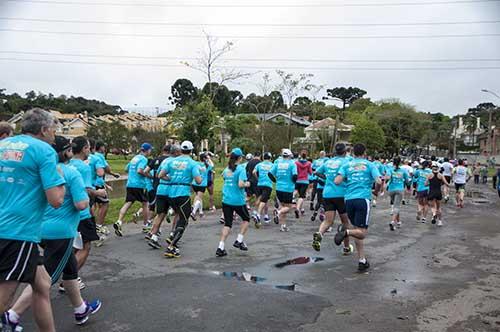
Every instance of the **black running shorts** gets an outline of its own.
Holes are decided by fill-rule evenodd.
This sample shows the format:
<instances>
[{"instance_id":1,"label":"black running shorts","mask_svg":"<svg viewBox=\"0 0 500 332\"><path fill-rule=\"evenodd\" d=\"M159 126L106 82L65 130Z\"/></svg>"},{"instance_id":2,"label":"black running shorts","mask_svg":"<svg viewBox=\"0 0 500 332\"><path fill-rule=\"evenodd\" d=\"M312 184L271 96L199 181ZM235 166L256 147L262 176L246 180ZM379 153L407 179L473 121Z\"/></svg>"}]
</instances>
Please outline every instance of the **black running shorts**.
<instances>
[{"instance_id":1,"label":"black running shorts","mask_svg":"<svg viewBox=\"0 0 500 332\"><path fill-rule=\"evenodd\" d=\"M69 239L44 240L39 244L44 250L44 255L43 260L45 268L51 278L52 285L56 284L62 274L62 280L74 280L78 278L78 265L73 250L73 238Z\"/></svg>"},{"instance_id":2,"label":"black running shorts","mask_svg":"<svg viewBox=\"0 0 500 332\"><path fill-rule=\"evenodd\" d=\"M455 183L455 189L457 192L460 191L465 191L465 184L459 184Z\"/></svg>"},{"instance_id":3,"label":"black running shorts","mask_svg":"<svg viewBox=\"0 0 500 332\"><path fill-rule=\"evenodd\" d=\"M345 214L346 212L345 202L343 197L338 197L336 198L323 198L323 204L326 212L327 211L336 211L340 214Z\"/></svg>"},{"instance_id":4,"label":"black running shorts","mask_svg":"<svg viewBox=\"0 0 500 332\"><path fill-rule=\"evenodd\" d=\"M443 198L443 196L441 192L437 192L433 193L434 192L429 192L428 199L429 200L436 200L441 201Z\"/></svg>"},{"instance_id":5,"label":"black running shorts","mask_svg":"<svg viewBox=\"0 0 500 332\"><path fill-rule=\"evenodd\" d=\"M250 220L250 215L246 206L247 205L237 206L229 205L222 203L222 209L224 217L224 225L227 227L231 228L233 223L233 217L234 213L235 213L240 216L243 221L249 222Z\"/></svg>"},{"instance_id":6,"label":"black running shorts","mask_svg":"<svg viewBox=\"0 0 500 332\"><path fill-rule=\"evenodd\" d=\"M352 225L359 228L363 228L367 229L369 225L370 217L370 201L367 199L354 199L350 200L346 200L346 211L349 219Z\"/></svg>"},{"instance_id":7,"label":"black running shorts","mask_svg":"<svg viewBox=\"0 0 500 332\"><path fill-rule=\"evenodd\" d=\"M272 192L272 188L271 187L263 186L258 186L257 189L257 196L260 197L260 202L267 203L269 200Z\"/></svg>"},{"instance_id":8,"label":"black running shorts","mask_svg":"<svg viewBox=\"0 0 500 332\"><path fill-rule=\"evenodd\" d=\"M429 191L428 190L425 190L421 191L417 191L417 198L422 199L427 199L429 194Z\"/></svg>"},{"instance_id":9,"label":"black running shorts","mask_svg":"<svg viewBox=\"0 0 500 332\"><path fill-rule=\"evenodd\" d=\"M14 240L0 239L0 282L5 281L15 281L25 283L33 283L35 279L37 267L39 263L40 258L37 244L33 242Z\"/></svg>"},{"instance_id":10,"label":"black running shorts","mask_svg":"<svg viewBox=\"0 0 500 332\"><path fill-rule=\"evenodd\" d=\"M148 200L144 189L140 188L131 188L127 187L126 190L126 202L147 202Z\"/></svg>"},{"instance_id":11,"label":"black running shorts","mask_svg":"<svg viewBox=\"0 0 500 332\"><path fill-rule=\"evenodd\" d=\"M298 192L300 198L306 198L306 195L307 189L309 185L308 183L296 183L295 186L295 188Z\"/></svg>"},{"instance_id":12,"label":"black running shorts","mask_svg":"<svg viewBox=\"0 0 500 332\"><path fill-rule=\"evenodd\" d=\"M192 185L193 191L196 193L200 192L205 193L207 187L206 186L202 186Z\"/></svg>"},{"instance_id":13,"label":"black running shorts","mask_svg":"<svg viewBox=\"0 0 500 332\"><path fill-rule=\"evenodd\" d=\"M280 203L285 204L292 204L293 200L293 192L287 192L277 191L276 194L276 196Z\"/></svg>"},{"instance_id":14,"label":"black running shorts","mask_svg":"<svg viewBox=\"0 0 500 332\"><path fill-rule=\"evenodd\" d=\"M107 204L109 203L109 199L107 195L105 197L95 196L94 201L94 203L101 204ZM102 189L106 189L105 188L104 186L95 186L96 190Z\"/></svg>"},{"instance_id":15,"label":"black running shorts","mask_svg":"<svg viewBox=\"0 0 500 332\"><path fill-rule=\"evenodd\" d=\"M151 211L155 211L156 199L156 192L154 189L147 191L148 204L150 212Z\"/></svg>"},{"instance_id":16,"label":"black running shorts","mask_svg":"<svg viewBox=\"0 0 500 332\"><path fill-rule=\"evenodd\" d=\"M82 237L82 241L85 243L99 240L99 237L97 233L95 219L96 218L92 217L91 218L80 220L78 227L78 233L79 231Z\"/></svg>"},{"instance_id":17,"label":"black running shorts","mask_svg":"<svg viewBox=\"0 0 500 332\"><path fill-rule=\"evenodd\" d=\"M157 195L156 198L156 210L157 214L167 214L170 207L170 200L168 196L161 195Z\"/></svg>"}]
</instances>

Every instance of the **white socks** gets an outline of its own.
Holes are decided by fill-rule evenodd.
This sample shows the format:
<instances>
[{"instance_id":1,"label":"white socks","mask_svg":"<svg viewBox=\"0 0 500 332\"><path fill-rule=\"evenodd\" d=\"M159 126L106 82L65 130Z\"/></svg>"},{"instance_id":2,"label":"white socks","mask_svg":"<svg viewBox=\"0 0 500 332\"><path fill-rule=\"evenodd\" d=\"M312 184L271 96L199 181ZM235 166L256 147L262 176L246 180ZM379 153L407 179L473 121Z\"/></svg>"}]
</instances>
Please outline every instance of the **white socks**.
<instances>
[{"instance_id":1,"label":"white socks","mask_svg":"<svg viewBox=\"0 0 500 332\"><path fill-rule=\"evenodd\" d=\"M237 239L237 240L239 243L243 242L243 240L244 236L242 234L238 234Z\"/></svg>"},{"instance_id":2,"label":"white socks","mask_svg":"<svg viewBox=\"0 0 500 332\"><path fill-rule=\"evenodd\" d=\"M219 248L218 246L219 249L224 250L225 246L225 243L222 241L219 242Z\"/></svg>"},{"instance_id":3,"label":"white socks","mask_svg":"<svg viewBox=\"0 0 500 332\"><path fill-rule=\"evenodd\" d=\"M11 321L13 323L19 323L20 316L13 310L11 309L9 310L8 311L9 317L9 321Z\"/></svg>"},{"instance_id":4,"label":"white socks","mask_svg":"<svg viewBox=\"0 0 500 332\"><path fill-rule=\"evenodd\" d=\"M78 314L84 313L86 311L87 307L86 303L85 302L81 302L83 303L79 306L74 308L74 312Z\"/></svg>"},{"instance_id":5,"label":"white socks","mask_svg":"<svg viewBox=\"0 0 500 332\"><path fill-rule=\"evenodd\" d=\"M158 241L158 236L155 234L154 233L151 237L151 240L156 241Z\"/></svg>"}]
</instances>

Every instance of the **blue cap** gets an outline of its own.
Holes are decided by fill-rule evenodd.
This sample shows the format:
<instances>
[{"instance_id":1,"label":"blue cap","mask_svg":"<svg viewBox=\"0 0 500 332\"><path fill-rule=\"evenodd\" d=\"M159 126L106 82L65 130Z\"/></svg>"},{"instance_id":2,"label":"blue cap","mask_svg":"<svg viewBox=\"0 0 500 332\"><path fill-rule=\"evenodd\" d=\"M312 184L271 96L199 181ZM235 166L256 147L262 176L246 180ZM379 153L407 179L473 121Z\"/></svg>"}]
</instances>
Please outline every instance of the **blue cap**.
<instances>
[{"instance_id":1,"label":"blue cap","mask_svg":"<svg viewBox=\"0 0 500 332\"><path fill-rule=\"evenodd\" d=\"M242 156L243 156L243 151L239 148L234 148L233 150L232 148L231 154L232 154L239 157Z\"/></svg>"},{"instance_id":2,"label":"blue cap","mask_svg":"<svg viewBox=\"0 0 500 332\"><path fill-rule=\"evenodd\" d=\"M153 149L153 146L149 143L143 143L141 146L141 150L146 151Z\"/></svg>"}]
</instances>

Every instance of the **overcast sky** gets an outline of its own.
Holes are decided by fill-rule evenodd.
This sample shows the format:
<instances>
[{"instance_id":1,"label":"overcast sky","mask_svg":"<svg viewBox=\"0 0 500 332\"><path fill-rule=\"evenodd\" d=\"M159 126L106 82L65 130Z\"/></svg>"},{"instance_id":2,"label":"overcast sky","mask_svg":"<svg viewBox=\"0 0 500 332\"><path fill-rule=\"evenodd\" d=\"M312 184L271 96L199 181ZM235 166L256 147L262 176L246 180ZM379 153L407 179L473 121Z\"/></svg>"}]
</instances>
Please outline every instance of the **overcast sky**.
<instances>
[{"instance_id":1,"label":"overcast sky","mask_svg":"<svg viewBox=\"0 0 500 332\"><path fill-rule=\"evenodd\" d=\"M457 67L500 67L500 62L420 62L328 63L307 61L313 59L336 60L386 60L495 59L500 60L500 23L420 26L350 26L316 27L294 26L281 27L231 26L188 26L96 24L22 21L0 19L0 88L23 94L31 90L98 99L127 108L134 105L166 107L171 85L178 78L189 78L200 88L205 81L204 75L186 67L121 66L100 64L64 63L58 61L179 65L179 60L140 58L136 59L83 57L9 53L4 52L23 52L89 55L193 58L205 45L203 39L185 37L185 35L202 35L203 29L212 35L234 36L235 49L227 58L260 59L279 59L271 62L228 61L224 65L278 68L297 73L314 73L313 83L331 88L338 86L355 86L365 89L371 99L396 98L416 106L418 110L451 114L462 113L481 102L500 102L480 91L483 87L500 93L500 69L456 70ZM382 2L446 2L452 0L295 0L291 1L277 0L203 0L193 1L147 0L52 0L39 3L32 1L0 0L0 17L51 20L133 22L168 22L206 24L223 23L276 24L330 24L500 21L500 1L409 6L380 6ZM481 36L463 38L337 39L238 38L238 36L424 36L445 34L462 35L499 34L499 36ZM173 7L160 5L175 4L267 4L380 4L373 6L231 8L217 7ZM154 34L175 35L170 37L43 34L32 31L86 32L150 35ZM262 75L258 72L250 79L228 85L232 89L238 89L246 95L257 90L255 86ZM349 68L445 68L454 67L449 70L345 70ZM56 63L14 61L14 59L48 60ZM286 62L285 59L301 59L305 62ZM15 32L6 30L31 30L31 32ZM286 69L299 66L305 69Z\"/></svg>"}]
</instances>

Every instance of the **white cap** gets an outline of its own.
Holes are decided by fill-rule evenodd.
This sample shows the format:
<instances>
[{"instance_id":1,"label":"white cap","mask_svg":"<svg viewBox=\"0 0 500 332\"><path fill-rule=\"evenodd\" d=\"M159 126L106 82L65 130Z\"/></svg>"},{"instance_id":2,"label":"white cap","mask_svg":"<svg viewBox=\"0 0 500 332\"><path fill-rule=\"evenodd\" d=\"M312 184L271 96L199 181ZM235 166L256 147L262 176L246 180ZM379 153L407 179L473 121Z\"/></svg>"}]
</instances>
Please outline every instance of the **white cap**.
<instances>
[{"instance_id":1,"label":"white cap","mask_svg":"<svg viewBox=\"0 0 500 332\"><path fill-rule=\"evenodd\" d=\"M248 153L245 157L246 160L249 160L253 158L253 155L250 153Z\"/></svg>"},{"instance_id":2,"label":"white cap","mask_svg":"<svg viewBox=\"0 0 500 332\"><path fill-rule=\"evenodd\" d=\"M289 157L293 156L293 154L291 150L289 149L283 149L282 154L283 157Z\"/></svg>"},{"instance_id":3,"label":"white cap","mask_svg":"<svg viewBox=\"0 0 500 332\"><path fill-rule=\"evenodd\" d=\"M194 147L191 141L186 141L188 140L181 142L181 150L186 151L193 150L194 148Z\"/></svg>"}]
</instances>

